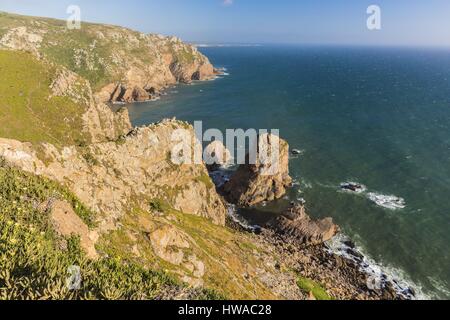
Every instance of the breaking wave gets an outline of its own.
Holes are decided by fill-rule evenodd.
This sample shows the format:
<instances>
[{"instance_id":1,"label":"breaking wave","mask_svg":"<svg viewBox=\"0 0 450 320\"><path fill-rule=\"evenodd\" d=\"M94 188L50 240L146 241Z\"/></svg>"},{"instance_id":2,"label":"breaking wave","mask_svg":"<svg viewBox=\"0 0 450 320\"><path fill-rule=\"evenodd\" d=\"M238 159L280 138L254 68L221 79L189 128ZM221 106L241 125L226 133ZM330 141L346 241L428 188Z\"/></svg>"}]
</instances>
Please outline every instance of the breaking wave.
<instances>
[{"instance_id":1,"label":"breaking wave","mask_svg":"<svg viewBox=\"0 0 450 320\"><path fill-rule=\"evenodd\" d=\"M393 195L385 195L377 193L372 192L367 194L368 199L369 199L379 206L385 208L392 210L404 209L406 207L406 203L404 199Z\"/></svg>"}]
</instances>

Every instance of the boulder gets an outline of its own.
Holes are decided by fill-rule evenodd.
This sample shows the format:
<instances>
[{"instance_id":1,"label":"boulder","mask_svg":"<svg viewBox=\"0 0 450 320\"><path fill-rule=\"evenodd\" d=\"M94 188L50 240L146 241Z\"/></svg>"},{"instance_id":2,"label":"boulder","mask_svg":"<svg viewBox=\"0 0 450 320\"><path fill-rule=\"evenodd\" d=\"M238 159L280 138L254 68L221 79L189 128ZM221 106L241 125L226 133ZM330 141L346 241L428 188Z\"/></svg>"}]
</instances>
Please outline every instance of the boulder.
<instances>
[{"instance_id":1,"label":"boulder","mask_svg":"<svg viewBox=\"0 0 450 320\"><path fill-rule=\"evenodd\" d=\"M280 216L269 222L266 227L267 227L273 230L288 242L289 241L304 245L317 245L329 240L339 232L339 227L333 223L332 218L327 218L320 220L312 220L307 214L303 205L293 205Z\"/></svg>"},{"instance_id":2,"label":"boulder","mask_svg":"<svg viewBox=\"0 0 450 320\"><path fill-rule=\"evenodd\" d=\"M75 212L70 204L64 201L56 200L54 201L49 201L45 204L41 204L42 208L50 209L50 219L55 230L58 234L65 237L76 236L80 236L80 244L86 253L88 258L95 259L99 257L95 248L95 242L97 241L98 235L95 231L90 231L87 225L83 221Z\"/></svg>"},{"instance_id":3,"label":"boulder","mask_svg":"<svg viewBox=\"0 0 450 320\"><path fill-rule=\"evenodd\" d=\"M226 198L229 202L245 207L255 205L264 201L272 201L280 198L285 195L287 187L291 186L292 180L289 174L289 146L286 141L272 134L259 135L257 146L257 155L253 165L250 162L250 156L247 154L246 164L240 165L237 171L231 176L230 181L224 185L223 190Z\"/></svg>"},{"instance_id":4,"label":"boulder","mask_svg":"<svg viewBox=\"0 0 450 320\"><path fill-rule=\"evenodd\" d=\"M180 265L183 261L184 257L184 253L183 249L191 248L187 236L179 230L174 227L170 225L165 225L152 232L149 237L154 251L157 256L162 259L175 265Z\"/></svg>"}]
</instances>

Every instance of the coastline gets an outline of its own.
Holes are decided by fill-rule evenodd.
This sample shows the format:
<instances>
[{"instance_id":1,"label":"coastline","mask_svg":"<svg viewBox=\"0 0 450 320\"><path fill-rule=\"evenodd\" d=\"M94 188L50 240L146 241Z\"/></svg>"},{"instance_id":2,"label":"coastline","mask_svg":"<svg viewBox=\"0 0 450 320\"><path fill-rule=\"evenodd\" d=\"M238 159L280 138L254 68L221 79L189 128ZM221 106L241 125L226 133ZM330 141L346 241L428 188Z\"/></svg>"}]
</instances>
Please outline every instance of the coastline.
<instances>
[{"instance_id":1,"label":"coastline","mask_svg":"<svg viewBox=\"0 0 450 320\"><path fill-rule=\"evenodd\" d=\"M421 291L420 287L412 284L396 273L391 272L378 264L364 253L363 249L357 246L351 239L341 232L323 244L311 246L299 246L295 243L286 242L270 230L258 225L252 225L238 213L235 206L230 205L228 211L230 226L242 232L251 233L262 242L279 249L283 261L289 261L290 266L300 267L304 271L303 275L324 284L331 292L341 294L340 299L361 299L404 300L429 299ZM352 297L352 293L359 293ZM298 257L292 260L293 255Z\"/></svg>"}]
</instances>

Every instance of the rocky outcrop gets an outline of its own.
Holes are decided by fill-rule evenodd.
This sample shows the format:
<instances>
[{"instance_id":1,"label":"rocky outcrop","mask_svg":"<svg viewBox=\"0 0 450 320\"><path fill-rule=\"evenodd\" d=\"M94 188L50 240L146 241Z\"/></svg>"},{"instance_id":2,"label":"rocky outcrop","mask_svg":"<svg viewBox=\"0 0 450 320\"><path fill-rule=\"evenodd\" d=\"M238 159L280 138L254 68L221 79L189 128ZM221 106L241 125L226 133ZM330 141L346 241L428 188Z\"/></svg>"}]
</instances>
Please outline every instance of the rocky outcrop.
<instances>
[{"instance_id":1,"label":"rocky outcrop","mask_svg":"<svg viewBox=\"0 0 450 320\"><path fill-rule=\"evenodd\" d=\"M28 172L48 177L65 185L77 195L81 201L100 214L99 223L102 230L113 229L118 218L135 205L148 210L150 201L157 199L166 203L175 209L183 212L208 218L217 224L223 225L225 221L226 209L209 178L205 165L184 164L176 165L172 163L170 154L176 142L172 141L171 137L174 130L190 128L188 124L171 119L157 124L136 129L118 141L97 143L84 147L69 146L59 149L50 144L41 144L38 153L32 144L0 138L0 157L4 158L8 163Z\"/></svg>"},{"instance_id":2,"label":"rocky outcrop","mask_svg":"<svg viewBox=\"0 0 450 320\"><path fill-rule=\"evenodd\" d=\"M41 48L41 44L43 40L43 36L45 35L45 31L41 30L35 30L29 29L25 26L20 26L18 27L9 29L7 33L0 39L0 47L16 50L28 51L33 53L40 58L41 55L39 49Z\"/></svg>"},{"instance_id":3,"label":"rocky outcrop","mask_svg":"<svg viewBox=\"0 0 450 320\"><path fill-rule=\"evenodd\" d=\"M320 220L312 220L307 214L303 205L294 205L283 213L282 215L269 222L267 226L272 229L281 237L287 241L293 242L304 245L317 245L329 240L339 232L339 227L333 223L332 218L327 218Z\"/></svg>"},{"instance_id":4,"label":"rocky outcrop","mask_svg":"<svg viewBox=\"0 0 450 320\"><path fill-rule=\"evenodd\" d=\"M227 200L232 203L242 206L252 206L265 201L270 201L281 198L286 192L286 188L291 185L292 180L289 174L289 146L286 141L274 135L268 134L260 136L258 140L258 149L255 164L250 164L248 154L246 164L241 165L228 182L223 187Z\"/></svg>"},{"instance_id":5,"label":"rocky outcrop","mask_svg":"<svg viewBox=\"0 0 450 320\"><path fill-rule=\"evenodd\" d=\"M195 254L186 252L192 250L191 245L196 242L186 234L172 225L166 224L151 232L149 236L154 252L159 258L176 266L182 266L182 268L188 271L187 274L182 272L182 280L194 287L198 287L204 284L202 278L205 275L205 266L203 262L197 258Z\"/></svg>"}]
</instances>

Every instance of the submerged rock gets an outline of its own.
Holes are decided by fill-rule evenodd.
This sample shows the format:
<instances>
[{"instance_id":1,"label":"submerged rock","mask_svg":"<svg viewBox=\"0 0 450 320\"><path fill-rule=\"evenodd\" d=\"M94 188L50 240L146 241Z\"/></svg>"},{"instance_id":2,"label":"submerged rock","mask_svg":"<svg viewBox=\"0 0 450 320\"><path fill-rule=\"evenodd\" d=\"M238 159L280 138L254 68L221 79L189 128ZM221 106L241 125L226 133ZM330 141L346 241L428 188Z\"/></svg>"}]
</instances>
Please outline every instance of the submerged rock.
<instances>
[{"instance_id":1,"label":"submerged rock","mask_svg":"<svg viewBox=\"0 0 450 320\"><path fill-rule=\"evenodd\" d=\"M293 241L300 244L311 245L317 245L329 240L339 232L339 227L333 223L332 218L327 218L320 220L312 220L307 214L303 205L294 205L287 210L280 216L274 219L267 224L267 227L273 230L283 238L289 241Z\"/></svg>"},{"instance_id":2,"label":"submerged rock","mask_svg":"<svg viewBox=\"0 0 450 320\"><path fill-rule=\"evenodd\" d=\"M286 141L272 134L264 134L259 137L256 160L254 164L249 163L249 155L247 155L246 164L241 165L228 182L224 186L224 192L228 201L239 206L252 206L265 201L272 201L280 198L284 196L286 192L286 188L291 185L292 179L289 175L289 146ZM261 153L272 157L272 152L278 151L278 155L268 161L261 161Z\"/></svg>"}]
</instances>

